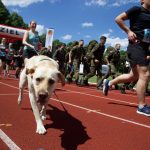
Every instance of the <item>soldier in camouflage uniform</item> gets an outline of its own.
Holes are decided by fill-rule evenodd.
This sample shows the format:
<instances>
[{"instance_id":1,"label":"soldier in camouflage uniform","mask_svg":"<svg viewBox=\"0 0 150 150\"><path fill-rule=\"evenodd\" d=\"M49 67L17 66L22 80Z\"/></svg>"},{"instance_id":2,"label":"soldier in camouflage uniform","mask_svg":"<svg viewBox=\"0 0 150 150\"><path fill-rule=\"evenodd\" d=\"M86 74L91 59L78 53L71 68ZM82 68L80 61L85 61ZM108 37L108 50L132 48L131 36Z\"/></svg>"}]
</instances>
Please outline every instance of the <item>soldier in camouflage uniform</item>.
<instances>
[{"instance_id":1,"label":"soldier in camouflage uniform","mask_svg":"<svg viewBox=\"0 0 150 150\"><path fill-rule=\"evenodd\" d=\"M73 63L72 62L70 52L71 54L71 49L79 44L79 42L77 41L73 41L75 42L71 42L73 43L69 46L67 46L67 52L65 57L66 67L65 75L66 79L67 82L70 83L74 80L72 80L74 74L74 70Z\"/></svg>"},{"instance_id":2,"label":"soldier in camouflage uniform","mask_svg":"<svg viewBox=\"0 0 150 150\"><path fill-rule=\"evenodd\" d=\"M109 78L107 77L112 76L112 78L114 78L119 75L119 71L118 71L120 59L120 53L119 51L121 46L120 44L116 44L115 47L111 47L107 49L108 53L107 51L106 54L105 58L106 62L109 67L109 69L108 73L103 76L102 80L98 83L97 88L98 89L102 89L102 84L104 79ZM115 87L118 88L117 84Z\"/></svg>"},{"instance_id":3,"label":"soldier in camouflage uniform","mask_svg":"<svg viewBox=\"0 0 150 150\"><path fill-rule=\"evenodd\" d=\"M80 81L80 86L85 85L89 85L88 82L88 80L87 80L83 82L84 77L89 73L90 73L91 59L90 55L92 50L95 46L95 45L99 43L95 40L91 40L93 41L90 41L87 47L87 50L84 56L83 57L84 70L83 75Z\"/></svg>"},{"instance_id":4,"label":"soldier in camouflage uniform","mask_svg":"<svg viewBox=\"0 0 150 150\"><path fill-rule=\"evenodd\" d=\"M119 51L121 46L120 44L116 44L114 49L108 53L108 55L106 57L107 64L109 65L110 69L109 75L111 75L113 79L119 75L120 75L119 71L118 70L120 62L120 53ZM126 88L126 85L124 84L118 87L118 85L115 85L115 89L118 89L119 88L121 93L123 94L127 93L125 91ZM106 79L108 77L107 75Z\"/></svg>"},{"instance_id":5,"label":"soldier in camouflage uniform","mask_svg":"<svg viewBox=\"0 0 150 150\"><path fill-rule=\"evenodd\" d=\"M72 62L74 67L75 82L77 84L78 84L79 76L79 66L82 61L83 56L84 52L84 47L83 49L84 41L85 40L80 40L78 45L73 47L70 52L69 64L70 63Z\"/></svg>"},{"instance_id":6,"label":"soldier in camouflage uniform","mask_svg":"<svg viewBox=\"0 0 150 150\"><path fill-rule=\"evenodd\" d=\"M84 57L85 65L84 63L85 72L84 73L86 74L90 72L90 68L91 60L90 55L92 50L95 46L95 45L99 43L95 40L93 40L89 42L88 46L87 51ZM88 67L85 67L86 66ZM87 69L86 70L86 68L87 68Z\"/></svg>"},{"instance_id":7,"label":"soldier in camouflage uniform","mask_svg":"<svg viewBox=\"0 0 150 150\"><path fill-rule=\"evenodd\" d=\"M48 49L46 47L42 47L39 52L39 55L44 55L49 57L52 58L52 52Z\"/></svg>"},{"instance_id":8,"label":"soldier in camouflage uniform","mask_svg":"<svg viewBox=\"0 0 150 150\"><path fill-rule=\"evenodd\" d=\"M102 76L101 70L102 64L103 54L105 50L105 46L106 38L105 36L101 36L100 39L100 43L96 44L92 50L91 51L89 56L90 62L90 72L86 75L85 76L83 79L83 81L81 85L81 86L88 85L88 82L87 82L89 78L94 77L92 76L96 75L96 71L97 73L97 85L100 81Z\"/></svg>"},{"instance_id":9,"label":"soldier in camouflage uniform","mask_svg":"<svg viewBox=\"0 0 150 150\"><path fill-rule=\"evenodd\" d=\"M106 59L107 64L110 68L110 75L112 75L112 78L116 78L114 77L120 74L118 74L118 69L119 65L118 67L120 60L120 51L119 51L121 47L121 45L120 44L116 44L114 48L115 49L111 49L113 50L111 51L107 54Z\"/></svg>"},{"instance_id":10,"label":"soldier in camouflage uniform","mask_svg":"<svg viewBox=\"0 0 150 150\"><path fill-rule=\"evenodd\" d=\"M65 61L66 51L65 50L66 44L63 43L60 47L61 48L58 48L55 52L53 56L53 59L56 60L59 65L59 69L62 74L65 74Z\"/></svg>"}]
</instances>

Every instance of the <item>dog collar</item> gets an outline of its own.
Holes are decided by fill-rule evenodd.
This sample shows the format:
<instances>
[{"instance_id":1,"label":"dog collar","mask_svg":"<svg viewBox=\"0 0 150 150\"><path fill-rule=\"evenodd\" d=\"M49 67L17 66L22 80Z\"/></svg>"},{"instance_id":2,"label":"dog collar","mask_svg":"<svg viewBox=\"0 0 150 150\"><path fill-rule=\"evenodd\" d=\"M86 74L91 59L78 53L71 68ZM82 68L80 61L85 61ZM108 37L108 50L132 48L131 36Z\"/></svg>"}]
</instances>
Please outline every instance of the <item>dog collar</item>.
<instances>
[{"instance_id":1,"label":"dog collar","mask_svg":"<svg viewBox=\"0 0 150 150\"><path fill-rule=\"evenodd\" d=\"M42 59L39 61L47 60L52 61L49 59L44 58L46 59Z\"/></svg>"}]
</instances>

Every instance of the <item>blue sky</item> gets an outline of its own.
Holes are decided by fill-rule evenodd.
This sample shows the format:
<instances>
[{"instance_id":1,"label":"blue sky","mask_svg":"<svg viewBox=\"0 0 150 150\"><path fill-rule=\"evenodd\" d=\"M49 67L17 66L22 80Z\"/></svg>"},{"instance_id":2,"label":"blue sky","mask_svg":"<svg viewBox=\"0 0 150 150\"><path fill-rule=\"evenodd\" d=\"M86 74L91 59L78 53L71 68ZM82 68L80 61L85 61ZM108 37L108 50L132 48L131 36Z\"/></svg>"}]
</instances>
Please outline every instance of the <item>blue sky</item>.
<instances>
[{"instance_id":1,"label":"blue sky","mask_svg":"<svg viewBox=\"0 0 150 150\"><path fill-rule=\"evenodd\" d=\"M1 0L9 10L11 12L15 11L16 12L23 17L24 21L28 23L32 20L36 20L38 25L37 29L41 35L46 29L50 27L55 29L54 38L66 43L76 40L84 39L86 44L91 40L95 39L95 40L99 41L99 36L103 35L107 36L107 41L106 46L113 46L117 43L121 43L123 49L126 49L127 43L127 36L117 25L114 20L117 15L131 7L135 5L139 5L139 0Z\"/></svg>"}]
</instances>

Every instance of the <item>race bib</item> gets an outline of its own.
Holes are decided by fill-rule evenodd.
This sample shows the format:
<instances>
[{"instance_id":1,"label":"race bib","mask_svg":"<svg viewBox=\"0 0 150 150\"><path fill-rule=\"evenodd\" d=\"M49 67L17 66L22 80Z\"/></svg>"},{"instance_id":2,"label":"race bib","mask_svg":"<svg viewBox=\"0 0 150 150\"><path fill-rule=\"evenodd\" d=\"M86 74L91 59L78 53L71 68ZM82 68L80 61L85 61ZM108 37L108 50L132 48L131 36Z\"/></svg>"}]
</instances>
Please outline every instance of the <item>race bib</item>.
<instances>
[{"instance_id":1,"label":"race bib","mask_svg":"<svg viewBox=\"0 0 150 150\"><path fill-rule=\"evenodd\" d=\"M143 42L150 43L150 29L144 29L144 35Z\"/></svg>"},{"instance_id":2,"label":"race bib","mask_svg":"<svg viewBox=\"0 0 150 150\"><path fill-rule=\"evenodd\" d=\"M101 71L103 75L107 74L109 71L109 66L107 65L102 65L102 70Z\"/></svg>"},{"instance_id":3,"label":"race bib","mask_svg":"<svg viewBox=\"0 0 150 150\"><path fill-rule=\"evenodd\" d=\"M82 74L83 74L84 70L84 65L82 64L80 64L79 69L79 73Z\"/></svg>"}]
</instances>

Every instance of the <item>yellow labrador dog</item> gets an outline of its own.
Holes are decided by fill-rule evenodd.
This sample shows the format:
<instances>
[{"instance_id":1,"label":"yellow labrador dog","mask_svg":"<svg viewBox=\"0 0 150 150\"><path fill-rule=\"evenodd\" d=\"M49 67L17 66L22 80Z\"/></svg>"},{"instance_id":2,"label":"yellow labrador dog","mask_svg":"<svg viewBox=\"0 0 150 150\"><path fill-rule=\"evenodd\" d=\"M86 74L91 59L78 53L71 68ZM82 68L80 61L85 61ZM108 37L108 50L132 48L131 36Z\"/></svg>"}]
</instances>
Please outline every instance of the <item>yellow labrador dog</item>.
<instances>
[{"instance_id":1,"label":"yellow labrador dog","mask_svg":"<svg viewBox=\"0 0 150 150\"><path fill-rule=\"evenodd\" d=\"M62 85L63 87L65 83L64 76L59 72L58 67L58 63L52 59L46 56L41 55L37 56L33 56L32 58L28 59L23 70L20 75L19 89L18 104L21 104L21 102L23 98L23 89L28 81L29 97L31 105L35 118L37 126L36 133L42 134L46 133L46 130L43 124L42 120L45 120L46 118L46 108L48 103L48 99L50 98L52 94L55 89L57 81L60 79L62 83Z\"/></svg>"}]
</instances>

